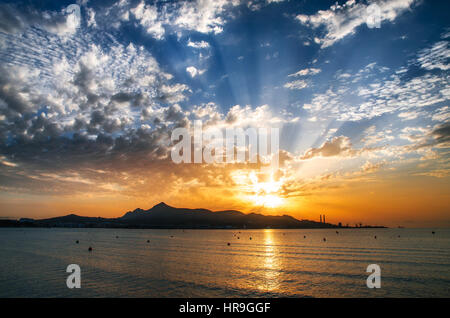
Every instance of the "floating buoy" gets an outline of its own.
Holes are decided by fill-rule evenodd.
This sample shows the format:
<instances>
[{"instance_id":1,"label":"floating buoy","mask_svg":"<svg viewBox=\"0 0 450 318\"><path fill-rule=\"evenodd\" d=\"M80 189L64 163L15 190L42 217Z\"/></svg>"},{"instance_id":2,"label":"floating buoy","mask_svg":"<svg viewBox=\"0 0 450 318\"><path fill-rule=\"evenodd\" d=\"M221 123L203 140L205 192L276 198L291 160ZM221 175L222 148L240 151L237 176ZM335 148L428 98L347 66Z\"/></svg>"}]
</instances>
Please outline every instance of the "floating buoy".
<instances>
[{"instance_id":1,"label":"floating buoy","mask_svg":"<svg viewBox=\"0 0 450 318\"><path fill-rule=\"evenodd\" d=\"M120 237L118 236L116 236L116 239Z\"/></svg>"},{"instance_id":2,"label":"floating buoy","mask_svg":"<svg viewBox=\"0 0 450 318\"><path fill-rule=\"evenodd\" d=\"M306 238L306 235L304 235L304 238Z\"/></svg>"},{"instance_id":3,"label":"floating buoy","mask_svg":"<svg viewBox=\"0 0 450 318\"><path fill-rule=\"evenodd\" d=\"M252 240L252 237L250 237L249 240Z\"/></svg>"},{"instance_id":4,"label":"floating buoy","mask_svg":"<svg viewBox=\"0 0 450 318\"><path fill-rule=\"evenodd\" d=\"M377 236L374 236L375 239L377 239Z\"/></svg>"},{"instance_id":5,"label":"floating buoy","mask_svg":"<svg viewBox=\"0 0 450 318\"><path fill-rule=\"evenodd\" d=\"M339 234L338 230L337 232L336 230L336 234Z\"/></svg>"},{"instance_id":6,"label":"floating buoy","mask_svg":"<svg viewBox=\"0 0 450 318\"><path fill-rule=\"evenodd\" d=\"M326 238L323 238L324 243L326 240Z\"/></svg>"},{"instance_id":7,"label":"floating buoy","mask_svg":"<svg viewBox=\"0 0 450 318\"><path fill-rule=\"evenodd\" d=\"M147 240L147 243L150 243L150 240Z\"/></svg>"},{"instance_id":8,"label":"floating buoy","mask_svg":"<svg viewBox=\"0 0 450 318\"><path fill-rule=\"evenodd\" d=\"M170 237L173 238L172 234Z\"/></svg>"},{"instance_id":9,"label":"floating buoy","mask_svg":"<svg viewBox=\"0 0 450 318\"><path fill-rule=\"evenodd\" d=\"M435 231L432 231L433 236L435 233Z\"/></svg>"},{"instance_id":10,"label":"floating buoy","mask_svg":"<svg viewBox=\"0 0 450 318\"><path fill-rule=\"evenodd\" d=\"M90 253L92 251L92 247L89 247L88 250Z\"/></svg>"},{"instance_id":11,"label":"floating buoy","mask_svg":"<svg viewBox=\"0 0 450 318\"><path fill-rule=\"evenodd\" d=\"M240 239L240 237L237 237L237 239Z\"/></svg>"},{"instance_id":12,"label":"floating buoy","mask_svg":"<svg viewBox=\"0 0 450 318\"><path fill-rule=\"evenodd\" d=\"M398 238L400 238L400 235L398 235Z\"/></svg>"},{"instance_id":13,"label":"floating buoy","mask_svg":"<svg viewBox=\"0 0 450 318\"><path fill-rule=\"evenodd\" d=\"M76 244L79 244L79 240L76 240Z\"/></svg>"},{"instance_id":14,"label":"floating buoy","mask_svg":"<svg viewBox=\"0 0 450 318\"><path fill-rule=\"evenodd\" d=\"M228 246L230 246L230 243L227 243Z\"/></svg>"}]
</instances>

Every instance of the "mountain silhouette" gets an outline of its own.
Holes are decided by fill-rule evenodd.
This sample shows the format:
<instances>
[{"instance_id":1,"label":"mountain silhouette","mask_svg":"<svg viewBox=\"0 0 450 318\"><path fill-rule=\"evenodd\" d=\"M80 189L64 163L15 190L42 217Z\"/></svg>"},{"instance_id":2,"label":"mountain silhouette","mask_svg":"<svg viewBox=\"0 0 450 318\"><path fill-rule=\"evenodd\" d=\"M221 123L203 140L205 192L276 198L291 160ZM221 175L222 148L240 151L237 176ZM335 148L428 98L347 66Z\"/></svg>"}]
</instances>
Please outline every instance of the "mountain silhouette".
<instances>
[{"instance_id":1,"label":"mountain silhouette","mask_svg":"<svg viewBox=\"0 0 450 318\"><path fill-rule=\"evenodd\" d=\"M288 215L274 216L270 216L253 213L246 214L235 210L213 211L206 209L198 209L178 208L170 206L162 202L147 210L139 208L126 212L123 216L116 218L88 217L80 216L73 214L54 218L34 220L32 219L21 219L18 221L11 221L0 226L23 226L46 227L87 227L110 228L251 228L255 229L260 228L332 228L339 226L328 223L323 223L307 220L299 220Z\"/></svg>"},{"instance_id":2,"label":"mountain silhouette","mask_svg":"<svg viewBox=\"0 0 450 318\"><path fill-rule=\"evenodd\" d=\"M122 223L131 224L136 224L148 226L187 227L243 227L252 228L273 227L294 228L302 225L302 222L290 216L285 215L281 216L266 216L254 213L246 214L239 211L231 210L213 212L207 209L198 209L176 208L161 202L148 210L144 210L139 208L133 211L128 212L123 216L117 219Z\"/></svg>"}]
</instances>

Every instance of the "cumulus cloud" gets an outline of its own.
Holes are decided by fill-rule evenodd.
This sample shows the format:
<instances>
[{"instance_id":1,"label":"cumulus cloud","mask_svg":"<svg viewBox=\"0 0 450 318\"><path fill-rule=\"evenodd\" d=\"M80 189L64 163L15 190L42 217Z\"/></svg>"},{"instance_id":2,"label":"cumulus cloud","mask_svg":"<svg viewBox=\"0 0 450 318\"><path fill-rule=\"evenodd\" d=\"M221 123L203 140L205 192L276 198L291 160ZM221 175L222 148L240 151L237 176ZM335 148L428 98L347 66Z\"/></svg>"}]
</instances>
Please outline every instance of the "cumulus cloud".
<instances>
[{"instance_id":1,"label":"cumulus cloud","mask_svg":"<svg viewBox=\"0 0 450 318\"><path fill-rule=\"evenodd\" d=\"M308 15L300 14L295 17L300 23L313 28L325 27L326 32L324 36L315 38L315 42L321 45L322 48L328 47L348 36L354 34L359 26L366 24L371 18L373 14L369 8L369 5L364 3L353 0L349 0L341 6L337 3L333 5L327 10L319 10L315 15ZM371 3L378 5L379 11L379 16L380 23L387 21L391 22L404 12L411 8L416 0L379 0Z\"/></svg>"},{"instance_id":2,"label":"cumulus cloud","mask_svg":"<svg viewBox=\"0 0 450 318\"><path fill-rule=\"evenodd\" d=\"M227 8L239 5L241 1L235 0L219 0L215 1L199 0L189 2L182 2L180 6L177 9L176 16L173 20L173 24L178 27L188 30L194 30L203 33L221 33L226 20L223 16Z\"/></svg>"},{"instance_id":3,"label":"cumulus cloud","mask_svg":"<svg viewBox=\"0 0 450 318\"><path fill-rule=\"evenodd\" d=\"M344 156L354 155L356 152L352 149L352 144L349 138L345 136L338 136L340 137L335 137L329 141L324 142L320 147L316 148L311 148L305 152L305 154L300 158L303 160L309 159L320 156L321 157Z\"/></svg>"},{"instance_id":4,"label":"cumulus cloud","mask_svg":"<svg viewBox=\"0 0 450 318\"><path fill-rule=\"evenodd\" d=\"M241 0L219 0L215 1L201 0L174 2L163 2L151 4L146 4L143 0L135 7L126 10L127 4L122 1L114 5L115 13L118 17L120 21L129 21L130 13L135 18L148 34L159 40L163 39L166 33L177 33L185 31L194 31L202 33L221 33L229 15L228 10L241 4ZM206 42L202 41L191 45L205 45Z\"/></svg>"},{"instance_id":5,"label":"cumulus cloud","mask_svg":"<svg viewBox=\"0 0 450 318\"><path fill-rule=\"evenodd\" d=\"M142 1L134 8L130 9L130 11L145 29L148 34L150 34L157 39L162 39L164 35L165 31L163 26L163 22L160 18L161 13L158 10L156 6L147 5Z\"/></svg>"},{"instance_id":6,"label":"cumulus cloud","mask_svg":"<svg viewBox=\"0 0 450 318\"><path fill-rule=\"evenodd\" d=\"M200 70L194 67L194 66L190 66L186 68L186 72L193 78L197 76L197 75L201 75L206 71L204 70Z\"/></svg>"}]
</instances>

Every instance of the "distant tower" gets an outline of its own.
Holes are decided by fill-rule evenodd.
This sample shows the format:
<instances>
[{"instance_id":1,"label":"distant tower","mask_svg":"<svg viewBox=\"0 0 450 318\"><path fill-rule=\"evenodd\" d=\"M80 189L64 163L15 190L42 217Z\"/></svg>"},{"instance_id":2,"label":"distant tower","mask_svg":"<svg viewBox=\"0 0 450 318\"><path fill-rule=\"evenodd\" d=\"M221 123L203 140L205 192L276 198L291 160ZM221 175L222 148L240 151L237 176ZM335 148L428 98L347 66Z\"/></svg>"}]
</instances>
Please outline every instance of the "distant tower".
<instances>
[{"instance_id":1,"label":"distant tower","mask_svg":"<svg viewBox=\"0 0 450 318\"><path fill-rule=\"evenodd\" d=\"M320 215L320 223L322 223L322 215Z\"/></svg>"},{"instance_id":2,"label":"distant tower","mask_svg":"<svg viewBox=\"0 0 450 318\"><path fill-rule=\"evenodd\" d=\"M325 216L324 214L323 217L323 223L326 223Z\"/></svg>"}]
</instances>

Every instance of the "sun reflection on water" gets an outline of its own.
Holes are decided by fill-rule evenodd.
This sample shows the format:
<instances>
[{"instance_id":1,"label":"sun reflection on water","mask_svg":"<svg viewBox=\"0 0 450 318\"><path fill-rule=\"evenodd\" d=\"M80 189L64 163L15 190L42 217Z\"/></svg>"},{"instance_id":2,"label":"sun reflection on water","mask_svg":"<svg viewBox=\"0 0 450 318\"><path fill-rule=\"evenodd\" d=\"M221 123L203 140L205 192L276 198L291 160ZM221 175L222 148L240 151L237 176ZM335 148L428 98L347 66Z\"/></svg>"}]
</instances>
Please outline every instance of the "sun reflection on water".
<instances>
[{"instance_id":1,"label":"sun reflection on water","mask_svg":"<svg viewBox=\"0 0 450 318\"><path fill-rule=\"evenodd\" d=\"M274 291L279 288L280 280L280 262L278 256L278 252L277 247L274 240L274 235L273 230L267 228L264 232L264 261L263 266L264 276L261 283L258 287L258 289L266 291Z\"/></svg>"}]
</instances>

